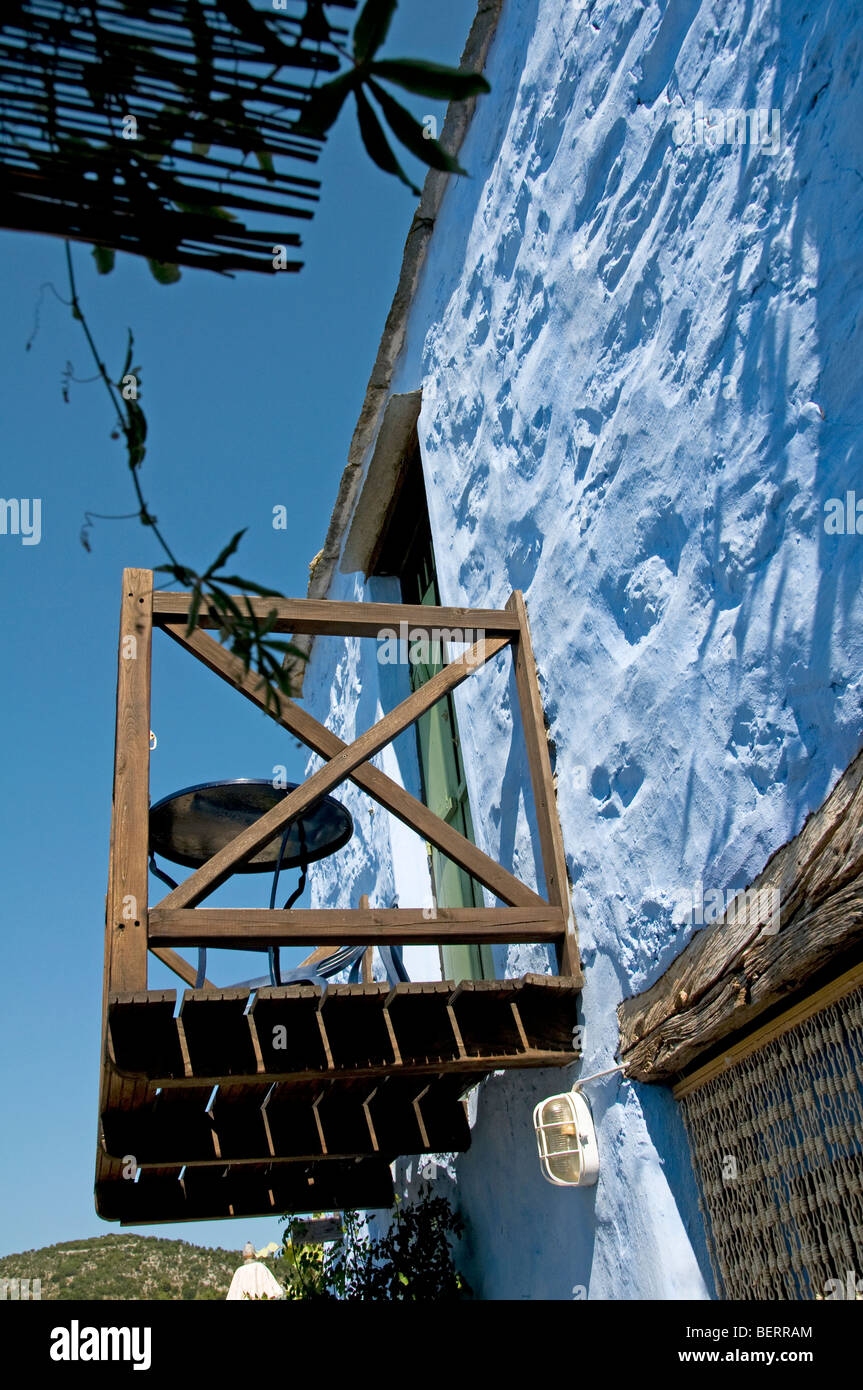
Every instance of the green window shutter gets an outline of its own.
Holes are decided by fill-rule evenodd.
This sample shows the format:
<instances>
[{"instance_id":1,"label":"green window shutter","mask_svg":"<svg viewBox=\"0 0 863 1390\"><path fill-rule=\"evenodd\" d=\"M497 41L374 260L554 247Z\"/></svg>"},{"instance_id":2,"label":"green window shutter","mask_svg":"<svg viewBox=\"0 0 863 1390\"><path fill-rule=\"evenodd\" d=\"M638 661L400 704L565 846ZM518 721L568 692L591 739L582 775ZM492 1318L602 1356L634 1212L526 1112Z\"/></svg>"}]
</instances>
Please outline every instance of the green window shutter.
<instances>
[{"instance_id":1,"label":"green window shutter","mask_svg":"<svg viewBox=\"0 0 863 1390\"><path fill-rule=\"evenodd\" d=\"M473 841L473 828L462 760L456 713L452 696L447 695L421 717L416 726L421 774L426 804L462 834ZM439 907L471 907L484 905L481 889L464 870L432 846L430 856L436 901ZM491 947L471 945L448 945L441 948L444 978L455 980L495 978ZM402 572L403 593L413 593L410 601L433 605L439 604L430 533L427 545L415 553L415 573ZM443 666L442 653L431 650L428 663L410 663L411 688L416 690Z\"/></svg>"},{"instance_id":2,"label":"green window shutter","mask_svg":"<svg viewBox=\"0 0 863 1390\"><path fill-rule=\"evenodd\" d=\"M403 603L438 605L440 600L418 440L415 431L405 458L403 471L369 573L398 576ZM424 803L470 840L474 839L454 702L449 694L415 722L417 747ZM450 908L483 906L482 889L472 878L435 848L429 847L430 868L437 906ZM455 980L495 978L491 947L467 945L441 947L443 978ZM409 663L411 690L416 690L441 668L444 654L430 649L427 663Z\"/></svg>"}]
</instances>

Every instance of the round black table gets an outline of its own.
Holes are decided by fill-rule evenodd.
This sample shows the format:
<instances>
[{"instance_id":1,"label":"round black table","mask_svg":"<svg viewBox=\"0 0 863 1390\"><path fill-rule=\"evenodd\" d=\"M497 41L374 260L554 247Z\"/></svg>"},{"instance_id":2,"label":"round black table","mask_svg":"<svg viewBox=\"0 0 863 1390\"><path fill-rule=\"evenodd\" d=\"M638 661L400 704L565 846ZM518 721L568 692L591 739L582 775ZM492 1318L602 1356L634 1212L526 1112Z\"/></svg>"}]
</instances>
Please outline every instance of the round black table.
<instances>
[{"instance_id":1,"label":"round black table","mask_svg":"<svg viewBox=\"0 0 863 1390\"><path fill-rule=\"evenodd\" d=\"M149 820L150 850L175 863L196 869L297 788L294 782L275 787L272 780L235 779L195 785L167 796L151 806ZM349 811L329 795L310 806L287 826L287 840L281 831L248 862L237 867L236 873L258 873L302 866L336 852L351 838L354 826Z\"/></svg>"},{"instance_id":2,"label":"round black table","mask_svg":"<svg viewBox=\"0 0 863 1390\"><path fill-rule=\"evenodd\" d=\"M149 823L150 869L172 889L178 885L157 865L155 854L177 864L196 870L293 791L298 784L274 785L273 780L234 779L194 785L161 799L150 808ZM332 797L325 795L292 820L247 862L236 867L234 873L274 873L269 906L274 908L281 869L299 867L301 871L299 884L284 906L289 909L305 889L307 864L336 852L352 837L354 827L350 812ZM269 951L272 984L281 984L278 946ZM206 967L206 948L199 946L196 988L203 987Z\"/></svg>"}]
</instances>

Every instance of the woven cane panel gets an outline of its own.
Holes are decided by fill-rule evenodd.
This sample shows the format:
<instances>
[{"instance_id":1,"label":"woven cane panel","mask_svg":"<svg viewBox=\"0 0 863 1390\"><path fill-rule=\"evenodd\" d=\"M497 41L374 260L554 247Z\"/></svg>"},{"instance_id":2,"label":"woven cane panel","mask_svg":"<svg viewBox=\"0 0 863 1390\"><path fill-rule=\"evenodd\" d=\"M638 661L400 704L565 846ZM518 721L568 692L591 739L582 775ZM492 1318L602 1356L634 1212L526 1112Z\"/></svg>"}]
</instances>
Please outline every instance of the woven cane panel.
<instances>
[{"instance_id":1,"label":"woven cane panel","mask_svg":"<svg viewBox=\"0 0 863 1390\"><path fill-rule=\"evenodd\" d=\"M803 1300L823 1296L828 1280L863 1277L863 987L818 1012L686 1095L680 1102L690 1142L710 1251L719 1290L729 1299Z\"/></svg>"}]
</instances>

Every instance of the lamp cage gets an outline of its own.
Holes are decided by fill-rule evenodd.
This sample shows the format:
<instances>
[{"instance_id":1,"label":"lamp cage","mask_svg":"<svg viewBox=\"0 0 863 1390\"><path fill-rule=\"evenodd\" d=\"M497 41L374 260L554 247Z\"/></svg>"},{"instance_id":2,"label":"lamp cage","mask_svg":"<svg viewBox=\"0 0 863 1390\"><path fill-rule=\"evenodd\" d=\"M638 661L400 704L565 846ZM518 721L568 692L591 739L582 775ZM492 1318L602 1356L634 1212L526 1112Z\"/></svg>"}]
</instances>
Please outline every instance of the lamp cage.
<instances>
[{"instance_id":1,"label":"lamp cage","mask_svg":"<svg viewBox=\"0 0 863 1390\"><path fill-rule=\"evenodd\" d=\"M541 1102L534 1109L533 1118L542 1173L546 1180L557 1186L588 1186L596 1183L599 1171L599 1158L595 1129L588 1102L580 1092L574 1090L553 1096Z\"/></svg>"}]
</instances>

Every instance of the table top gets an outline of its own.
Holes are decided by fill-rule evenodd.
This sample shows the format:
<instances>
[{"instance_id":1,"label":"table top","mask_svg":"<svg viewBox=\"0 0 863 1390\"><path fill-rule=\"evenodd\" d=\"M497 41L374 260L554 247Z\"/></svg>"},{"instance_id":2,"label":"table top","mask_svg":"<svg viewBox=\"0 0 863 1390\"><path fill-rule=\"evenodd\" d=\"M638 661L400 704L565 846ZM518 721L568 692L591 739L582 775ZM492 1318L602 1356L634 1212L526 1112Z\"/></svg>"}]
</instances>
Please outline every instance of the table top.
<instances>
[{"instance_id":1,"label":"table top","mask_svg":"<svg viewBox=\"0 0 863 1390\"><path fill-rule=\"evenodd\" d=\"M197 869L245 829L296 789L297 783L273 786L273 780L233 779L196 785L171 794L151 806L149 820L150 850L171 862ZM281 862L282 869L301 865L301 828L305 841L305 858L308 863L328 856L343 846L353 835L353 820L347 809L331 796L325 796L308 808L292 824ZM235 869L237 873L271 872L276 868L283 829L247 863Z\"/></svg>"}]
</instances>

